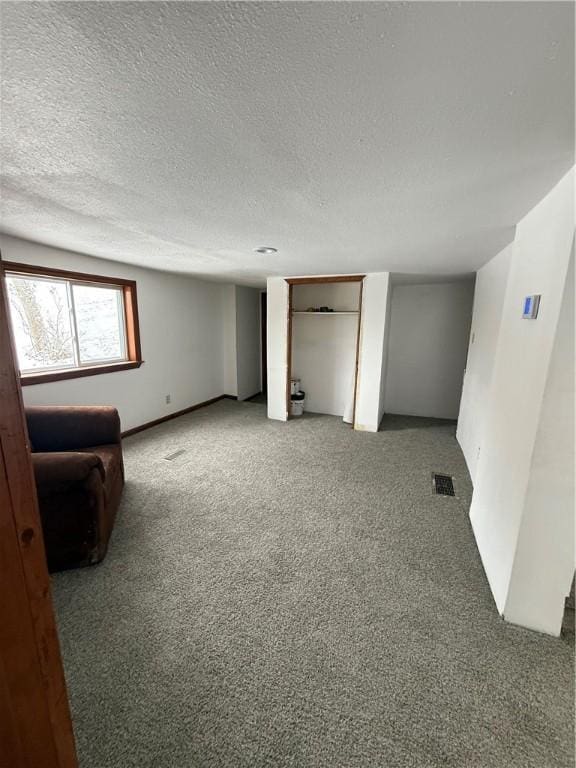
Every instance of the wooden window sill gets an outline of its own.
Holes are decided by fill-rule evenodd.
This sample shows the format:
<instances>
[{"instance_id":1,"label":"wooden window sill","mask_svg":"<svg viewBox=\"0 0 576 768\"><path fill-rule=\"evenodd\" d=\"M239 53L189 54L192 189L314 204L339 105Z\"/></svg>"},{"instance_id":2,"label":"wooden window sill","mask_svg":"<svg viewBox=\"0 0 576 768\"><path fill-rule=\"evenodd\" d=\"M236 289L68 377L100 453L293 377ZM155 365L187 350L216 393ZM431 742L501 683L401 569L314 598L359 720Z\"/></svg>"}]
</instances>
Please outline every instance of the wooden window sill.
<instances>
[{"instance_id":1,"label":"wooden window sill","mask_svg":"<svg viewBox=\"0 0 576 768\"><path fill-rule=\"evenodd\" d=\"M117 362L116 363L58 371L29 374L24 374L20 376L20 381L22 386L53 382L58 381L115 372L139 368L144 361L141 360Z\"/></svg>"}]
</instances>

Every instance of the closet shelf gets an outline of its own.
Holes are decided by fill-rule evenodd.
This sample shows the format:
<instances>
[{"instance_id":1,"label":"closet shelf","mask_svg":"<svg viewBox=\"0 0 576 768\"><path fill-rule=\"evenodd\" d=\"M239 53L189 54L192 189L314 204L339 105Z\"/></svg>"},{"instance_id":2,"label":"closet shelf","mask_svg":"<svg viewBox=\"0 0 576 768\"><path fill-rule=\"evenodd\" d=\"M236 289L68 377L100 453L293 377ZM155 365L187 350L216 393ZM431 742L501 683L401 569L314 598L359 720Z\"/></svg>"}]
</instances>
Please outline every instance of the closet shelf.
<instances>
[{"instance_id":1,"label":"closet shelf","mask_svg":"<svg viewBox=\"0 0 576 768\"><path fill-rule=\"evenodd\" d=\"M323 312L317 311L319 312L305 311L293 310L292 313L294 315L307 315L322 316L345 315L357 315L360 313L357 311L341 311Z\"/></svg>"}]
</instances>

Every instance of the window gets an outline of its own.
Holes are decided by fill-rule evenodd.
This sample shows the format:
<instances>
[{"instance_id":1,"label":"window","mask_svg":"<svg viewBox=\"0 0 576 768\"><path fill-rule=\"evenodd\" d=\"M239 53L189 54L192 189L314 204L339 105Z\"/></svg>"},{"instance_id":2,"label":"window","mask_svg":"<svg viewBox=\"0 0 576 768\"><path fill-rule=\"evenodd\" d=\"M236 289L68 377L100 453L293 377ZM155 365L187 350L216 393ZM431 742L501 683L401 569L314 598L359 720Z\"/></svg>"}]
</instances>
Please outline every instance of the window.
<instances>
[{"instance_id":1,"label":"window","mask_svg":"<svg viewBox=\"0 0 576 768\"><path fill-rule=\"evenodd\" d=\"M30 384L133 368L141 366L135 282L11 263L4 263L10 311L22 384Z\"/></svg>"}]
</instances>

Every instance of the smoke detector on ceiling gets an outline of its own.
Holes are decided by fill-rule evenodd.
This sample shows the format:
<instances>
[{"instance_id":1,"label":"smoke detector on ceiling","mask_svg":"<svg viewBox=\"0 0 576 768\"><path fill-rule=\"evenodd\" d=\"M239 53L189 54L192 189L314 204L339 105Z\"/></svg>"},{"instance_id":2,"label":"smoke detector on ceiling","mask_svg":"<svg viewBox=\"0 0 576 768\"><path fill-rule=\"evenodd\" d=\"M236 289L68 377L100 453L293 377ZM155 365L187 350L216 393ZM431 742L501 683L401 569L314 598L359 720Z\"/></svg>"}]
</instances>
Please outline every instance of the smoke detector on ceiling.
<instances>
[{"instance_id":1,"label":"smoke detector on ceiling","mask_svg":"<svg viewBox=\"0 0 576 768\"><path fill-rule=\"evenodd\" d=\"M273 247L267 247L263 246L255 249L255 252L263 254L269 254L276 253L278 249Z\"/></svg>"}]
</instances>

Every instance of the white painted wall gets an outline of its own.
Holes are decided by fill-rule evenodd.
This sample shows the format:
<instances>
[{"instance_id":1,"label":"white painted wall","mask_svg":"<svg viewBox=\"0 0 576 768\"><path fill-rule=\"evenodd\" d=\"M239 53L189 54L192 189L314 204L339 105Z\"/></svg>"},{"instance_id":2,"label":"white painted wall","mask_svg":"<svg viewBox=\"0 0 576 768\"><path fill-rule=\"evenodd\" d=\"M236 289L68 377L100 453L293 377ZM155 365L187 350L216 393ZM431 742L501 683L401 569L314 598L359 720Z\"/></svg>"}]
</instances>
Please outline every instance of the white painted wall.
<instances>
[{"instance_id":1,"label":"white painted wall","mask_svg":"<svg viewBox=\"0 0 576 768\"><path fill-rule=\"evenodd\" d=\"M222 348L223 356L223 393L229 395L236 397L238 393L237 370L237 350L236 327L236 291L234 285L222 285L222 308L223 342Z\"/></svg>"},{"instance_id":2,"label":"white painted wall","mask_svg":"<svg viewBox=\"0 0 576 768\"><path fill-rule=\"evenodd\" d=\"M523 549L527 546L524 536L520 537L523 515L536 503L539 515L549 515L550 500L537 501L531 481L532 462L543 411L543 405L574 233L574 174L572 170L517 226L494 363L492 382L484 417L484 428L470 515L478 547L498 610L509 618L520 614L519 602L524 600L515 589L511 592L511 579L517 557L520 570L525 561ZM540 601L521 609L522 624L556 634L559 626L543 626ZM542 295L539 316L535 322L521 318L524 296L536 293ZM558 552L542 551L542 562L532 564L544 574ZM549 441L564 439L558 424L552 420L551 427L556 434ZM543 428L548 432L548 420L544 412L546 422Z\"/></svg>"},{"instance_id":3,"label":"white painted wall","mask_svg":"<svg viewBox=\"0 0 576 768\"><path fill-rule=\"evenodd\" d=\"M505 620L557 635L562 622L565 598L569 592L574 570L574 403L574 251L568 273L543 401L541 416L532 457L526 500L504 613Z\"/></svg>"},{"instance_id":4,"label":"white painted wall","mask_svg":"<svg viewBox=\"0 0 576 768\"><path fill-rule=\"evenodd\" d=\"M257 394L261 389L260 290L241 286L222 285L223 356L223 379L224 393L242 400Z\"/></svg>"},{"instance_id":5,"label":"white painted wall","mask_svg":"<svg viewBox=\"0 0 576 768\"><path fill-rule=\"evenodd\" d=\"M494 360L502 316L504 300L513 248L510 244L477 272L474 294L472 321L464 382L458 420L457 437L465 457L472 481L474 484L492 378Z\"/></svg>"},{"instance_id":6,"label":"white painted wall","mask_svg":"<svg viewBox=\"0 0 576 768\"><path fill-rule=\"evenodd\" d=\"M223 336L222 349L224 357L223 370L223 386L225 395L233 395L235 398L238 394L238 378L236 348L236 285L222 285L222 314Z\"/></svg>"},{"instance_id":7,"label":"white painted wall","mask_svg":"<svg viewBox=\"0 0 576 768\"><path fill-rule=\"evenodd\" d=\"M360 282L343 282L341 283L319 283L298 285L294 286L292 300L294 310L305 311L312 307L327 306L344 311L358 311L359 302Z\"/></svg>"},{"instance_id":8,"label":"white painted wall","mask_svg":"<svg viewBox=\"0 0 576 768\"><path fill-rule=\"evenodd\" d=\"M381 403L381 380L385 368L383 361L385 354L386 322L389 316L388 307L390 284L390 274L386 272L369 274L365 277L363 287L362 310L357 393L355 430L378 432L382 412Z\"/></svg>"},{"instance_id":9,"label":"white painted wall","mask_svg":"<svg viewBox=\"0 0 576 768\"><path fill-rule=\"evenodd\" d=\"M471 321L474 285L472 280L446 283L394 285L392 289L390 332L384 408L387 413L451 419L457 419L461 395Z\"/></svg>"},{"instance_id":10,"label":"white painted wall","mask_svg":"<svg viewBox=\"0 0 576 768\"><path fill-rule=\"evenodd\" d=\"M236 330L236 355L237 389L236 393L239 400L248 398L260 392L261 384L260 369L261 365L260 350L260 293L258 289L240 286L235 286Z\"/></svg>"},{"instance_id":11,"label":"white painted wall","mask_svg":"<svg viewBox=\"0 0 576 768\"><path fill-rule=\"evenodd\" d=\"M121 415L122 428L126 430L223 394L223 338L222 307L224 286L218 284L102 260L2 235L0 241L3 260L119 277L136 280L137 286L142 352L145 363L138 369L23 387L25 404L105 404L117 407ZM171 394L171 404L165 404L165 394Z\"/></svg>"},{"instance_id":12,"label":"white painted wall","mask_svg":"<svg viewBox=\"0 0 576 768\"><path fill-rule=\"evenodd\" d=\"M317 313L304 315L293 314L292 325L292 376L300 379L302 388L306 394L305 411L343 416L346 410L352 408L358 325L359 315L340 315L329 313ZM336 310L358 312L360 293L360 283L329 283L331 284L294 285L292 301L294 310L306 311L310 307L328 306Z\"/></svg>"},{"instance_id":13,"label":"white painted wall","mask_svg":"<svg viewBox=\"0 0 576 768\"><path fill-rule=\"evenodd\" d=\"M283 421L287 420L286 398L287 376L287 342L288 320L288 284L284 278L268 278L267 283L267 352L268 386L267 413L269 418Z\"/></svg>"}]
</instances>

